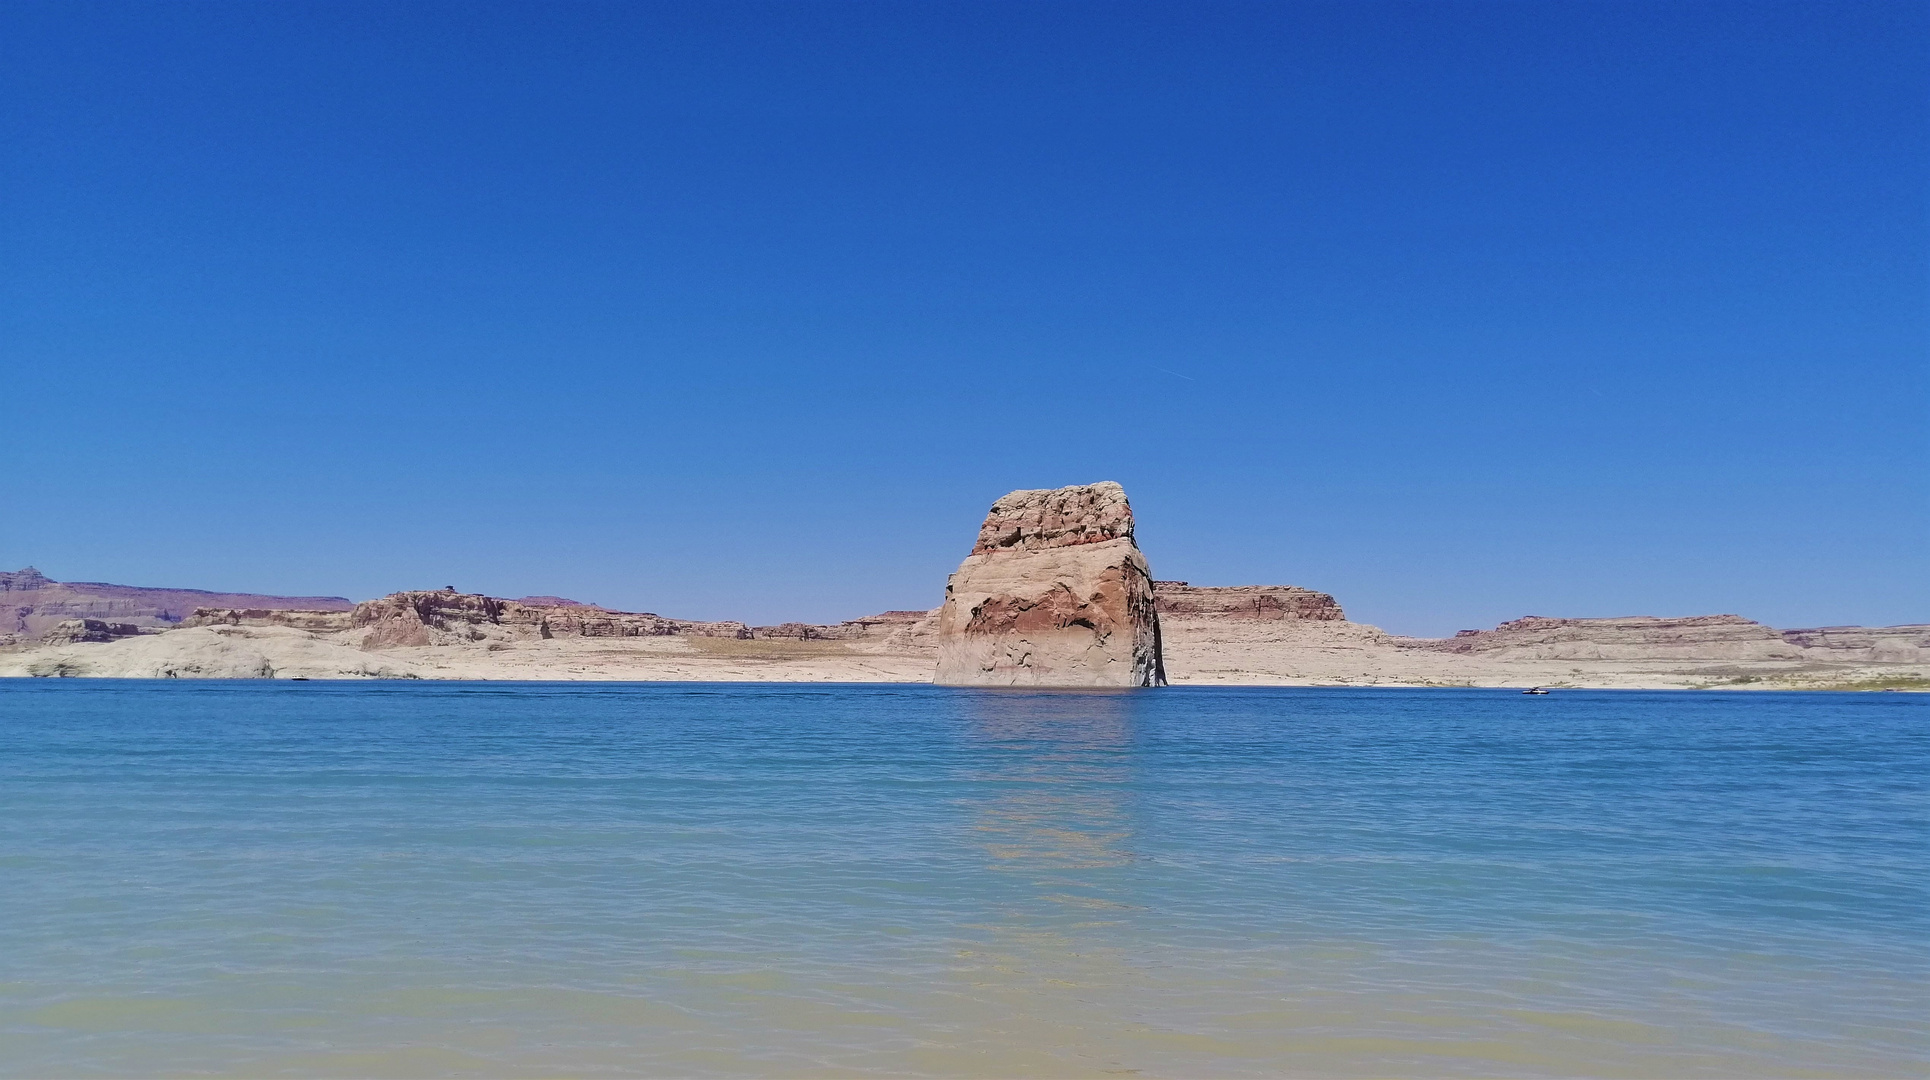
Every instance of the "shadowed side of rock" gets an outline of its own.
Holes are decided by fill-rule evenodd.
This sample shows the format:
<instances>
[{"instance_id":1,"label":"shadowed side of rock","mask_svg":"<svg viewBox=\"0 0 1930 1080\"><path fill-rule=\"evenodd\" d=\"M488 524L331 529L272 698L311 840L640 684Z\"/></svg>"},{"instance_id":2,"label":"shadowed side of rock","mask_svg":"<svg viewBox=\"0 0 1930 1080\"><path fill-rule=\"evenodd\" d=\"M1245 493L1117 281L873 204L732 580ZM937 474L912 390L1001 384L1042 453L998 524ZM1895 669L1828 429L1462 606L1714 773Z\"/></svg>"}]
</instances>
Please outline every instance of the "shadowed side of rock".
<instances>
[{"instance_id":1,"label":"shadowed side of rock","mask_svg":"<svg viewBox=\"0 0 1930 1080\"><path fill-rule=\"evenodd\" d=\"M1056 489L1012 492L992 505L973 550L950 580L938 621L937 683L957 686L1142 687L1163 680L1153 586L1149 567L1133 538L1133 516L1122 487L1114 482Z\"/></svg>"}]
</instances>

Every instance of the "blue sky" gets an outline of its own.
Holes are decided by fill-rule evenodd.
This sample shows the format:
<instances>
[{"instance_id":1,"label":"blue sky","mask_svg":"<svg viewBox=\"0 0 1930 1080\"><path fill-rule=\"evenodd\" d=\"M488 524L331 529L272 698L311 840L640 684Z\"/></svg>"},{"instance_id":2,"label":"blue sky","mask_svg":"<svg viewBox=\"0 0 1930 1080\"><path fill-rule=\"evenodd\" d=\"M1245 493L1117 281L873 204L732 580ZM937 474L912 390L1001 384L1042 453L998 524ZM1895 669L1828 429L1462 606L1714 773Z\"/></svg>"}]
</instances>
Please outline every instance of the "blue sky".
<instances>
[{"instance_id":1,"label":"blue sky","mask_svg":"<svg viewBox=\"0 0 1930 1080\"><path fill-rule=\"evenodd\" d=\"M1114 479L1127 485L1155 574L1204 584L1293 583L1333 592L1353 617L1409 633L1446 633L1521 615L1740 613L1782 626L1930 621L1930 11L1920 4L1466 3L1370 4L99 4L10 2L0 19L0 567L35 564L56 578L366 597L409 586L562 595L679 616L827 620L935 603L987 505L1005 490Z\"/></svg>"}]
</instances>

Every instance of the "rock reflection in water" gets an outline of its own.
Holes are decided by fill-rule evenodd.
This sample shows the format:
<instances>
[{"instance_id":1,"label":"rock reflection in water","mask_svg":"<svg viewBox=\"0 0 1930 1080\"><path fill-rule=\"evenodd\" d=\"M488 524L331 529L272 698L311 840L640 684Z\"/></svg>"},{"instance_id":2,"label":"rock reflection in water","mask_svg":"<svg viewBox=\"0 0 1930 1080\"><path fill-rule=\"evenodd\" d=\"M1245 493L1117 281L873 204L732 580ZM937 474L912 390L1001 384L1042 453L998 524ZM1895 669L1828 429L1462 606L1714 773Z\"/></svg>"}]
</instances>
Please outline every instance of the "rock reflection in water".
<instances>
[{"instance_id":1,"label":"rock reflection in water","mask_svg":"<svg viewBox=\"0 0 1930 1080\"><path fill-rule=\"evenodd\" d=\"M979 795L974 822L995 869L1060 875L1124 867L1131 859L1131 795L1133 734L1129 693L1071 692L1043 694L990 693L974 696L967 709L971 738L979 751L974 777ZM1099 884L1094 875L1079 873L1068 881Z\"/></svg>"},{"instance_id":2,"label":"rock reflection in water","mask_svg":"<svg viewBox=\"0 0 1930 1080\"><path fill-rule=\"evenodd\" d=\"M1151 983L1135 940L1134 918L1143 908L1138 887L1135 696L1133 692L974 693L964 710L972 763L967 828L996 886L986 891L983 921L964 928L959 1015L974 1015L978 1039L989 1036L1018 1062L1069 1074L1130 1070L1119 1036L1138 1025L1141 994Z\"/></svg>"}]
</instances>

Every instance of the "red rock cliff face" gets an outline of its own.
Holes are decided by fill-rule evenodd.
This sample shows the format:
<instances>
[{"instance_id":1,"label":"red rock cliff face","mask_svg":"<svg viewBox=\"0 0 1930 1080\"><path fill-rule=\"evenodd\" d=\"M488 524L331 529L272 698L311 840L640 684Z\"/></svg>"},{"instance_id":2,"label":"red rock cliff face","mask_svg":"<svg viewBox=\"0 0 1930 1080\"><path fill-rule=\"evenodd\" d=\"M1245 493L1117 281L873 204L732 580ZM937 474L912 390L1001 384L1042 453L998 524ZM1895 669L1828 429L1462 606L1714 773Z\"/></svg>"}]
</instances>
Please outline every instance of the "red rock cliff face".
<instances>
[{"instance_id":1,"label":"red rock cliff face","mask_svg":"<svg viewBox=\"0 0 1930 1080\"><path fill-rule=\"evenodd\" d=\"M1066 687L1139 687L1163 681L1157 616L1149 567L1134 541L1132 512L1122 487L1114 482L1057 489L1014 492L997 501L988 514L973 550L950 580L938 621L939 657L935 681L947 685Z\"/></svg>"}]
</instances>

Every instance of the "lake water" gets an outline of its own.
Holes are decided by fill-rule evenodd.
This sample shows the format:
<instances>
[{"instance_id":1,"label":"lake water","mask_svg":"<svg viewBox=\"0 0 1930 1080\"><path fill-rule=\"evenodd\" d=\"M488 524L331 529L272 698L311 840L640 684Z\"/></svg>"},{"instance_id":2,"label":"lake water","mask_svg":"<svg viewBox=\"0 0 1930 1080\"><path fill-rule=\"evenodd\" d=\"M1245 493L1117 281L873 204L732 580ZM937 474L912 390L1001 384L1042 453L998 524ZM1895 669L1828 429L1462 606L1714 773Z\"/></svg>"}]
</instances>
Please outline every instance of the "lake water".
<instances>
[{"instance_id":1,"label":"lake water","mask_svg":"<svg viewBox=\"0 0 1930 1080\"><path fill-rule=\"evenodd\" d=\"M0 1072L9 1075L1280 1075L1699 1076L1922 1075L1930 1070L1930 697L1906 695L1171 688L1130 694L1017 694L916 687L74 682L0 682Z\"/></svg>"}]
</instances>

